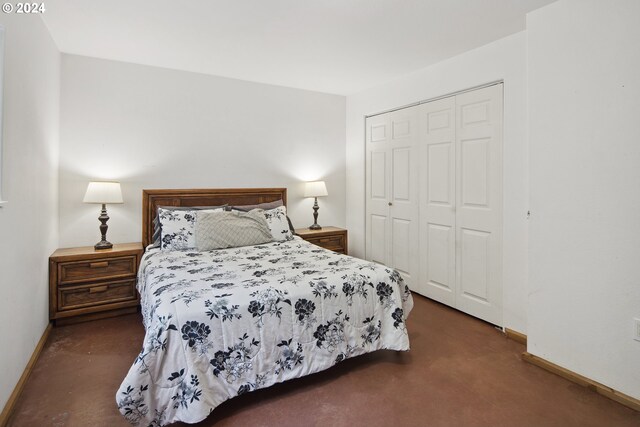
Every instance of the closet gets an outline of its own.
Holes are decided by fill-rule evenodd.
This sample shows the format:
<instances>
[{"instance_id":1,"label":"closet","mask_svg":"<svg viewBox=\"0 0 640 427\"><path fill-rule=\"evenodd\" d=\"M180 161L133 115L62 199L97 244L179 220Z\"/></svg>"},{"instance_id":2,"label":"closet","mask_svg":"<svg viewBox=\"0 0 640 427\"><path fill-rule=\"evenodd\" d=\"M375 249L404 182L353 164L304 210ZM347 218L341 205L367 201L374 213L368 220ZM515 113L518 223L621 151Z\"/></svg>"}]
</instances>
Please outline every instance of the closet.
<instances>
[{"instance_id":1,"label":"closet","mask_svg":"<svg viewBox=\"0 0 640 427\"><path fill-rule=\"evenodd\" d=\"M413 291L497 325L502 324L502 83L366 118L366 259L396 267Z\"/></svg>"}]
</instances>

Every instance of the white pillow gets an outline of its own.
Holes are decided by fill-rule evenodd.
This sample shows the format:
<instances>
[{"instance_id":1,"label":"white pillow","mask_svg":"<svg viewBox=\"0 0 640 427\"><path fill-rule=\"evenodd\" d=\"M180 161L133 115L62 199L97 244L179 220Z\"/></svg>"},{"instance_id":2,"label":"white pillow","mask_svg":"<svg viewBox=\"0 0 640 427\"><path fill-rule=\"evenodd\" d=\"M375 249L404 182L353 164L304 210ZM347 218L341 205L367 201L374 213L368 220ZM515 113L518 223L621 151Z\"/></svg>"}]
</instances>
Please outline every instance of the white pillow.
<instances>
[{"instance_id":1,"label":"white pillow","mask_svg":"<svg viewBox=\"0 0 640 427\"><path fill-rule=\"evenodd\" d=\"M276 208L263 211L268 225L274 240L277 241L293 240L293 235L289 227L285 206L281 206Z\"/></svg>"},{"instance_id":2,"label":"white pillow","mask_svg":"<svg viewBox=\"0 0 640 427\"><path fill-rule=\"evenodd\" d=\"M169 251L172 250L179 250L192 249L196 247L195 232L195 224L197 212L211 212L222 211L222 208L207 210L174 210L158 208L158 216L162 231L161 240L161 249Z\"/></svg>"}]
</instances>

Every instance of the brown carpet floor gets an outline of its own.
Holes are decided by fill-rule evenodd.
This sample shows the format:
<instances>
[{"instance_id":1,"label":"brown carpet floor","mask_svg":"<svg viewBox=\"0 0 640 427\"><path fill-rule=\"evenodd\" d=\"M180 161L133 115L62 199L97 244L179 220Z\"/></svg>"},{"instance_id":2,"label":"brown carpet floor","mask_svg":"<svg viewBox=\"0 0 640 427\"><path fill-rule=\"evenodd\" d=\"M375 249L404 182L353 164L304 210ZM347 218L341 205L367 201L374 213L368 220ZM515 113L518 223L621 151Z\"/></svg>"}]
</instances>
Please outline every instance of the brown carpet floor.
<instances>
[{"instance_id":1,"label":"brown carpet floor","mask_svg":"<svg viewBox=\"0 0 640 427\"><path fill-rule=\"evenodd\" d=\"M348 360L327 371L247 394L224 403L198 426L491 426L620 426L640 426L640 414L600 395L522 361L520 357L525 347L508 339L492 326L415 294L415 307L408 321L412 349L405 353L382 351ZM10 426L128 426L115 406L115 392L141 347L144 331L138 314L55 328L15 409Z\"/></svg>"}]
</instances>

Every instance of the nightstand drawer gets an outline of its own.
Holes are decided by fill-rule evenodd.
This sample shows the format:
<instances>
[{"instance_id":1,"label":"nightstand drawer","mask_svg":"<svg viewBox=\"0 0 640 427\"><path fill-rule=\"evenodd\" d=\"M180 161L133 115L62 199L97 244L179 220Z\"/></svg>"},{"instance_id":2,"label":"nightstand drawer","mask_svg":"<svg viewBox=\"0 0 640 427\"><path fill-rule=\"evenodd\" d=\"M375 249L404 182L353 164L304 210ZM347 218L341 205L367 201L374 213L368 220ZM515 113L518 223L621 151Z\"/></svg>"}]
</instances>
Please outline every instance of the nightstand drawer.
<instances>
[{"instance_id":1,"label":"nightstand drawer","mask_svg":"<svg viewBox=\"0 0 640 427\"><path fill-rule=\"evenodd\" d=\"M105 304L131 300L134 301L137 299L136 290L136 279L122 281L108 282L81 286L67 287L58 289L58 310L63 311L101 304Z\"/></svg>"},{"instance_id":2,"label":"nightstand drawer","mask_svg":"<svg viewBox=\"0 0 640 427\"><path fill-rule=\"evenodd\" d=\"M137 259L136 256L123 256L123 257L99 259L58 264L58 276L60 285L89 281L93 281L101 279L116 278L131 276L135 276L136 272Z\"/></svg>"},{"instance_id":3,"label":"nightstand drawer","mask_svg":"<svg viewBox=\"0 0 640 427\"><path fill-rule=\"evenodd\" d=\"M339 235L335 235L333 236L317 237L307 238L306 240L309 242L327 249L339 252L344 251L344 240L343 236Z\"/></svg>"}]
</instances>

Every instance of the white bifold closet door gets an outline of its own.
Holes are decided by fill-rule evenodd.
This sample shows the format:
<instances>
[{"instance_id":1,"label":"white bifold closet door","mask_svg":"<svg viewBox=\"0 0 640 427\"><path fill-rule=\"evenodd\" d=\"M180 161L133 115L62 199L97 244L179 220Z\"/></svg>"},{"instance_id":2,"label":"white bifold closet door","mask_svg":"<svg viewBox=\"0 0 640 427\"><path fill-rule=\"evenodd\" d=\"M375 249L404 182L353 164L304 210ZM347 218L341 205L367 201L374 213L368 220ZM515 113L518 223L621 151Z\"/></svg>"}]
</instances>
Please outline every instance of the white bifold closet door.
<instances>
[{"instance_id":1,"label":"white bifold closet door","mask_svg":"<svg viewBox=\"0 0 640 427\"><path fill-rule=\"evenodd\" d=\"M420 152L419 156L421 164L419 179L420 184L420 282L414 291L451 306L455 306L456 294L456 123L456 109L455 96L420 105Z\"/></svg>"},{"instance_id":2,"label":"white bifold closet door","mask_svg":"<svg viewBox=\"0 0 640 427\"><path fill-rule=\"evenodd\" d=\"M419 293L494 324L502 326L502 85L500 84L420 105L420 260L421 268Z\"/></svg>"},{"instance_id":3,"label":"white bifold closet door","mask_svg":"<svg viewBox=\"0 0 640 427\"><path fill-rule=\"evenodd\" d=\"M367 186L366 251L368 259L398 268L394 263L393 253L406 253L410 288L416 292L497 325L502 324L502 83L367 119ZM405 174L398 170L402 165L389 160L394 146L393 134L382 129L391 129L396 121L413 125L404 142L410 157L406 162L409 168ZM404 229L411 234L395 236L396 227L390 226L393 209L397 203L391 190L397 187L407 188L404 209L415 214ZM399 248L407 240L406 250Z\"/></svg>"},{"instance_id":4,"label":"white bifold closet door","mask_svg":"<svg viewBox=\"0 0 640 427\"><path fill-rule=\"evenodd\" d=\"M367 119L366 142L366 191L367 195L366 212L366 247L367 259L390 266L397 270L410 287L417 283L419 274L417 249L419 244L418 209L418 106L377 116Z\"/></svg>"}]
</instances>

